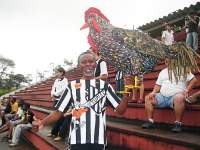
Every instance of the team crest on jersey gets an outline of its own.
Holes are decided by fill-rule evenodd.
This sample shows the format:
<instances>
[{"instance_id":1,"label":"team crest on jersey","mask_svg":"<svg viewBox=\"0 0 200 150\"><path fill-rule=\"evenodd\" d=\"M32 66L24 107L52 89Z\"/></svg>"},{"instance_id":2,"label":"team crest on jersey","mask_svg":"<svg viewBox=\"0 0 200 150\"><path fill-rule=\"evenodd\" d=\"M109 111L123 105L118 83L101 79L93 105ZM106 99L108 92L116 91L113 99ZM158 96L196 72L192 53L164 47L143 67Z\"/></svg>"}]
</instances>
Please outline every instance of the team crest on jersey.
<instances>
[{"instance_id":1,"label":"team crest on jersey","mask_svg":"<svg viewBox=\"0 0 200 150\"><path fill-rule=\"evenodd\" d=\"M80 89L81 85L81 83L77 83L74 85L76 89Z\"/></svg>"},{"instance_id":2,"label":"team crest on jersey","mask_svg":"<svg viewBox=\"0 0 200 150\"><path fill-rule=\"evenodd\" d=\"M80 119L81 115L89 110L86 108L78 108L80 109L76 109L72 110L72 116L76 118L76 119Z\"/></svg>"}]
</instances>

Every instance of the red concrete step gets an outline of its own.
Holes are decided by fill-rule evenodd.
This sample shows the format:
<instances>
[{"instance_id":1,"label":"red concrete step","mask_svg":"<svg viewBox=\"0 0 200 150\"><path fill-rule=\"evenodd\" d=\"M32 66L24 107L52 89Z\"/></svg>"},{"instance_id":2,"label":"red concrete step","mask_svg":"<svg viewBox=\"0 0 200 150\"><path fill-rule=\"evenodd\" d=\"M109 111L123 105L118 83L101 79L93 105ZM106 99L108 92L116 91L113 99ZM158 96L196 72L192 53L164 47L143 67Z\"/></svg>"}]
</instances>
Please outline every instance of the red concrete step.
<instances>
[{"instance_id":1,"label":"red concrete step","mask_svg":"<svg viewBox=\"0 0 200 150\"><path fill-rule=\"evenodd\" d=\"M51 108L47 107L46 108L39 106L35 106L31 105L31 109L33 113L34 113L37 118L42 119L49 115L49 114L53 112L53 110Z\"/></svg>"},{"instance_id":2,"label":"red concrete step","mask_svg":"<svg viewBox=\"0 0 200 150\"><path fill-rule=\"evenodd\" d=\"M108 143L110 143L114 145L121 146L132 149L149 150L188 150L199 149L200 145L200 136L197 134L188 133L184 132L180 133L173 133L169 131L158 129L143 129L139 126L130 124L127 124L122 121L121 122L107 121L107 129Z\"/></svg>"},{"instance_id":3,"label":"red concrete step","mask_svg":"<svg viewBox=\"0 0 200 150\"><path fill-rule=\"evenodd\" d=\"M23 132L23 135L28 142L37 149L40 150L66 150L67 145L68 144L64 141L57 142L53 141L54 140L45 136L49 133L47 132L52 128L48 127L46 127L44 128L38 132L37 133L32 131L27 131Z\"/></svg>"},{"instance_id":4,"label":"red concrete step","mask_svg":"<svg viewBox=\"0 0 200 150\"><path fill-rule=\"evenodd\" d=\"M65 150L68 145L67 144L67 139L63 141L56 142L51 138L47 137L47 135L51 128L51 126L44 126L46 127L42 129L38 132L34 132L33 130L29 131L25 131L23 134L27 141L37 149L40 150L45 150L43 149L50 150ZM37 118L42 119L48 115L48 114L52 112L53 111L49 110L39 107L33 106L31 106L31 108L33 112L36 116ZM124 147L116 146L108 145L105 150L131 150Z\"/></svg>"},{"instance_id":5,"label":"red concrete step","mask_svg":"<svg viewBox=\"0 0 200 150\"><path fill-rule=\"evenodd\" d=\"M129 103L125 113L123 114L125 115L118 115L117 113L113 112L112 108L108 108L107 111L107 115L112 117L129 119L130 120L143 120L143 121L147 120L147 118L144 107L144 104ZM198 118L199 115L200 117L200 105L195 104L193 105L186 105L186 109L184 114L182 122L183 122L183 125L190 127L200 127L200 119L195 119L193 118ZM165 108L163 109L156 109L155 107L154 112L154 118L156 122L160 123L173 124L175 119L174 112L172 109Z\"/></svg>"},{"instance_id":6,"label":"red concrete step","mask_svg":"<svg viewBox=\"0 0 200 150\"><path fill-rule=\"evenodd\" d=\"M23 100L28 99L42 99L51 100L52 99L50 95L50 94L43 93L45 94L40 93L38 94L21 94L23 95L19 94L15 95L17 94L14 95L20 98L21 99L25 99Z\"/></svg>"},{"instance_id":7,"label":"red concrete step","mask_svg":"<svg viewBox=\"0 0 200 150\"><path fill-rule=\"evenodd\" d=\"M45 100L40 100L32 99L30 100L26 99L25 102L28 103L33 106L37 106L45 108L52 108L53 106L53 101Z\"/></svg>"}]
</instances>

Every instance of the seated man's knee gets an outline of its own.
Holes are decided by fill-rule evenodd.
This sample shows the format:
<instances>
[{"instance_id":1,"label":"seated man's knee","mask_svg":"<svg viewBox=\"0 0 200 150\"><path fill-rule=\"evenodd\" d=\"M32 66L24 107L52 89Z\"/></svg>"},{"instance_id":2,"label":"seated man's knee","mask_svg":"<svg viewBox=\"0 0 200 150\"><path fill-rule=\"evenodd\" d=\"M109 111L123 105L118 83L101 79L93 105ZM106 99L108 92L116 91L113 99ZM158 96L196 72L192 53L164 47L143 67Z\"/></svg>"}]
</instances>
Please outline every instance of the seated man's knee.
<instances>
[{"instance_id":1,"label":"seated man's knee","mask_svg":"<svg viewBox=\"0 0 200 150\"><path fill-rule=\"evenodd\" d=\"M177 94L173 97L174 101L175 102L180 103L184 102L185 97L184 94L180 93Z\"/></svg>"}]
</instances>

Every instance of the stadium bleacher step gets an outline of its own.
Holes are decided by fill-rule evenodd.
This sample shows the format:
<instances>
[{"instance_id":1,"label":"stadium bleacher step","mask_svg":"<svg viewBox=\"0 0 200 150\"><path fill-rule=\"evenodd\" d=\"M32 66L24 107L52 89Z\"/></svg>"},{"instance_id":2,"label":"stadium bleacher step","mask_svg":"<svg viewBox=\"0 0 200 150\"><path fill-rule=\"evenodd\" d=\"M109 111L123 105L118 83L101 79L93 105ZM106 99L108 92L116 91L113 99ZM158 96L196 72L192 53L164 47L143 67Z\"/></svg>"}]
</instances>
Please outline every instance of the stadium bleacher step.
<instances>
[{"instance_id":1,"label":"stadium bleacher step","mask_svg":"<svg viewBox=\"0 0 200 150\"><path fill-rule=\"evenodd\" d=\"M130 148L131 149L152 150L152 149L157 150L163 149L168 150L173 150L177 149L182 150L189 150L200 149L200 136L199 134L183 132L179 133L174 133L170 131L161 129L142 129L140 125L136 125L129 123L125 123L122 118L120 121L116 121L110 120L108 118L107 125L108 132L107 134L110 144L126 147Z\"/></svg>"}]
</instances>

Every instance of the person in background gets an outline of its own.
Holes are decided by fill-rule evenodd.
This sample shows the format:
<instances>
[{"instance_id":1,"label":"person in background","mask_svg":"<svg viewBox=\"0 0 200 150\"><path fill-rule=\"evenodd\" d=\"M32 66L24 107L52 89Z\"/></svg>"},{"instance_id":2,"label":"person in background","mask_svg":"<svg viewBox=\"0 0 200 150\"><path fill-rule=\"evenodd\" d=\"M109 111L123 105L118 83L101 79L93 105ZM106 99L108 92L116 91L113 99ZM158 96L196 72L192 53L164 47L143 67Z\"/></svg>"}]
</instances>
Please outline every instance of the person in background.
<instances>
[{"instance_id":1,"label":"person in background","mask_svg":"<svg viewBox=\"0 0 200 150\"><path fill-rule=\"evenodd\" d=\"M190 47L195 51L199 50L198 49L198 31L199 17L198 17L196 12L195 11L191 11L187 17L186 15L185 22L185 26L187 29L186 44L186 45Z\"/></svg>"},{"instance_id":2,"label":"person in background","mask_svg":"<svg viewBox=\"0 0 200 150\"><path fill-rule=\"evenodd\" d=\"M116 95L112 87L109 83L105 81L94 77L94 73L96 65L95 58L94 54L90 52L85 52L80 54L78 58L78 67L83 74L82 78L77 80L71 81L69 85L63 93L59 102L58 101L57 110L55 111L45 118L43 120L34 122L34 126L38 126L41 128L46 125L59 119L63 115L63 111L71 106L72 106L72 119L70 129L70 150L105 150L106 138L105 130L106 128L106 116L105 107L109 104L114 108L117 113L123 114L127 107L128 99L125 93L122 100Z\"/></svg>"},{"instance_id":3,"label":"person in background","mask_svg":"<svg viewBox=\"0 0 200 150\"><path fill-rule=\"evenodd\" d=\"M116 81L116 90L117 92L122 91L124 91L124 85L123 72L121 71L117 71L115 79ZM118 96L122 98L123 94L117 93Z\"/></svg>"},{"instance_id":4,"label":"person in background","mask_svg":"<svg viewBox=\"0 0 200 150\"><path fill-rule=\"evenodd\" d=\"M168 46L173 44L175 42L174 39L174 35L172 34L174 34L173 30L172 30L170 25L168 23L164 23L165 29L162 33L162 35L161 39L162 43Z\"/></svg>"},{"instance_id":5,"label":"person in background","mask_svg":"<svg viewBox=\"0 0 200 150\"><path fill-rule=\"evenodd\" d=\"M22 100L21 99L18 103L18 112L17 110L16 114L9 115L9 117L5 116L6 120L6 123L2 126L0 128L0 133L4 132L8 130L12 131L10 130L12 130L11 127L13 123L14 125L19 123L22 118L23 114L22 105L23 107L24 101ZM9 139L11 136L10 132L8 135Z\"/></svg>"},{"instance_id":6,"label":"person in background","mask_svg":"<svg viewBox=\"0 0 200 150\"><path fill-rule=\"evenodd\" d=\"M68 85L68 81L66 77L65 79L65 72L64 68L61 67L57 69L57 78L54 83L52 87L51 94L52 98L54 102L53 107L54 105L54 109L57 104L63 91L65 90ZM67 125L64 125L63 123L65 119L65 117L61 117L53 126L51 131L49 132L47 136L50 137L54 137L55 142L56 141L59 141L65 138L67 136L63 133L65 132L59 132L62 131L65 129L66 129Z\"/></svg>"},{"instance_id":7,"label":"person in background","mask_svg":"<svg viewBox=\"0 0 200 150\"><path fill-rule=\"evenodd\" d=\"M11 100L9 99L7 99L5 106L6 107L2 109L0 113L1 121L1 128L4 124L5 126L6 121L5 116L5 114L7 114L11 112Z\"/></svg>"},{"instance_id":8,"label":"person in background","mask_svg":"<svg viewBox=\"0 0 200 150\"><path fill-rule=\"evenodd\" d=\"M14 117L16 113L18 110L18 105L17 98L13 96L13 97L10 98L11 100L10 99L6 105L6 106L5 110L1 112L2 124L1 126L5 125L6 123L7 122Z\"/></svg>"},{"instance_id":9,"label":"person in background","mask_svg":"<svg viewBox=\"0 0 200 150\"><path fill-rule=\"evenodd\" d=\"M106 81L108 77L107 65L106 63L101 57L98 52L94 52L92 49L91 47L89 51L94 53L96 59L96 63L97 65L95 69L95 73L93 74L95 74L95 78L97 79L101 79Z\"/></svg>"},{"instance_id":10,"label":"person in background","mask_svg":"<svg viewBox=\"0 0 200 150\"><path fill-rule=\"evenodd\" d=\"M13 135L11 140L9 140L10 144L8 145L11 147L17 146L19 144L20 138L22 131L31 129L32 128L32 124L33 120L37 120L37 119L34 115L30 108L30 104L26 103L23 106L23 111L25 112L24 116L25 116L23 121L16 125L16 126L13 130Z\"/></svg>"},{"instance_id":11,"label":"person in background","mask_svg":"<svg viewBox=\"0 0 200 150\"><path fill-rule=\"evenodd\" d=\"M63 91L67 86L68 85L68 81L66 77L65 79L65 72L64 68L60 67L57 69L56 68L57 74L57 79L55 80L51 90L51 96L54 103L53 104L54 107L57 103Z\"/></svg>"},{"instance_id":12,"label":"person in background","mask_svg":"<svg viewBox=\"0 0 200 150\"><path fill-rule=\"evenodd\" d=\"M169 107L173 109L174 109L175 115L175 123L173 128L172 129L173 132L181 132L182 128L182 124L181 122L185 107L185 96L187 96L189 91L190 91L197 80L193 74L189 73L186 78L182 77L177 81L175 79L173 73L172 76L172 82L169 78L168 72L168 68L164 68L160 73L157 80L155 85L153 91L145 97L145 109L147 113L148 121L142 125L142 128L155 128L155 124L153 118L153 114L154 106L158 108L162 108ZM167 67L170 63L170 60L166 58L165 63Z\"/></svg>"}]
</instances>

